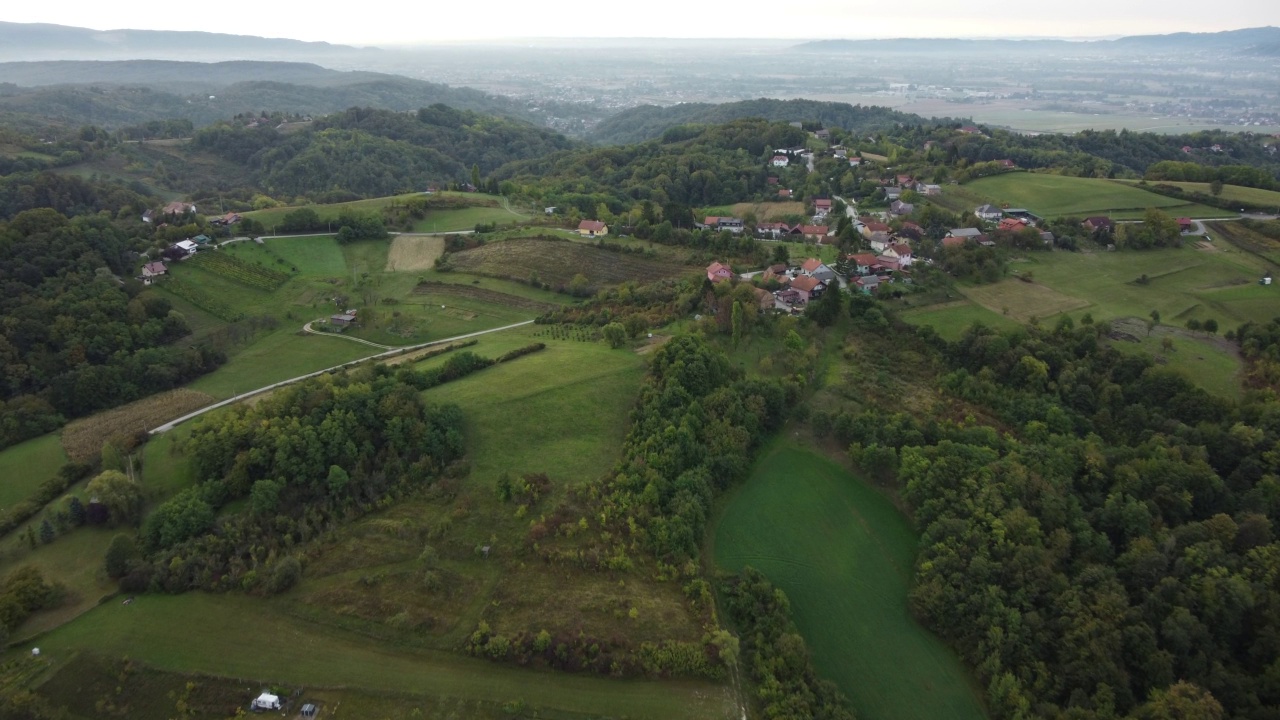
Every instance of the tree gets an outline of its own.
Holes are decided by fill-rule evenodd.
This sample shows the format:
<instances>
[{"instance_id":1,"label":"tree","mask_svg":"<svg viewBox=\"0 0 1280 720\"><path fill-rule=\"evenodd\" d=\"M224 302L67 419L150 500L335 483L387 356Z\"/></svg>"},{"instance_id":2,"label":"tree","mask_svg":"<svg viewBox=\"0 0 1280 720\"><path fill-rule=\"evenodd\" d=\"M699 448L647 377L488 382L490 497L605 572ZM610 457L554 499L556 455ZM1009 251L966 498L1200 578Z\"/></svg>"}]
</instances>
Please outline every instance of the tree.
<instances>
[{"instance_id":1,"label":"tree","mask_svg":"<svg viewBox=\"0 0 1280 720\"><path fill-rule=\"evenodd\" d=\"M300 563L295 556L288 556L274 565L269 579L265 588L269 594L276 594L286 591L295 585L300 578L302 570Z\"/></svg>"},{"instance_id":2,"label":"tree","mask_svg":"<svg viewBox=\"0 0 1280 720\"><path fill-rule=\"evenodd\" d=\"M734 302L732 306L731 319L732 335L733 345L738 345L741 341L745 327L745 323L742 304L738 302Z\"/></svg>"},{"instance_id":3,"label":"tree","mask_svg":"<svg viewBox=\"0 0 1280 720\"><path fill-rule=\"evenodd\" d=\"M578 273L573 276L569 286L570 294L576 297L582 297L588 294L590 287L588 278L583 273Z\"/></svg>"},{"instance_id":4,"label":"tree","mask_svg":"<svg viewBox=\"0 0 1280 720\"><path fill-rule=\"evenodd\" d=\"M623 322L625 328L629 337L634 338L638 338L648 330L649 323L645 316L638 313L634 313L627 316Z\"/></svg>"},{"instance_id":5,"label":"tree","mask_svg":"<svg viewBox=\"0 0 1280 720\"><path fill-rule=\"evenodd\" d=\"M1212 195L1216 197L1221 195L1224 185L1221 179L1215 178L1210 183L1209 189Z\"/></svg>"},{"instance_id":6,"label":"tree","mask_svg":"<svg viewBox=\"0 0 1280 720\"><path fill-rule=\"evenodd\" d=\"M1134 715L1141 720L1221 720L1224 716L1224 711L1221 705L1212 694L1197 685L1183 681L1170 686L1167 690L1158 689L1152 692L1149 701L1141 706Z\"/></svg>"},{"instance_id":7,"label":"tree","mask_svg":"<svg viewBox=\"0 0 1280 720\"><path fill-rule=\"evenodd\" d=\"M1150 319L1147 324L1148 330L1148 337L1154 328L1160 324L1160 314L1158 310L1152 310L1149 314Z\"/></svg>"},{"instance_id":8,"label":"tree","mask_svg":"<svg viewBox=\"0 0 1280 720\"><path fill-rule=\"evenodd\" d=\"M785 243L779 243L773 248L772 259L775 264L777 263L788 264L789 262L789 246Z\"/></svg>"},{"instance_id":9,"label":"tree","mask_svg":"<svg viewBox=\"0 0 1280 720\"><path fill-rule=\"evenodd\" d=\"M139 554L134 538L124 534L117 534L112 540L107 549L104 561L105 571L110 578L119 578L128 573L132 560Z\"/></svg>"},{"instance_id":10,"label":"tree","mask_svg":"<svg viewBox=\"0 0 1280 720\"><path fill-rule=\"evenodd\" d=\"M1202 325L1204 331L1211 335L1215 335L1219 328L1218 322L1214 319L1210 318L1205 320Z\"/></svg>"},{"instance_id":11,"label":"tree","mask_svg":"<svg viewBox=\"0 0 1280 720\"><path fill-rule=\"evenodd\" d=\"M41 542L44 544L51 544L55 538L55 532L53 526L47 518L41 522L39 534Z\"/></svg>"},{"instance_id":12,"label":"tree","mask_svg":"<svg viewBox=\"0 0 1280 720\"><path fill-rule=\"evenodd\" d=\"M1198 319L1192 318L1187 320L1186 324L1186 328L1190 331L1195 332L1201 329L1202 325Z\"/></svg>"},{"instance_id":13,"label":"tree","mask_svg":"<svg viewBox=\"0 0 1280 720\"><path fill-rule=\"evenodd\" d=\"M604 338L614 350L621 347L626 343L626 329L621 323L615 322L611 322L602 327L601 331Z\"/></svg>"},{"instance_id":14,"label":"tree","mask_svg":"<svg viewBox=\"0 0 1280 720\"><path fill-rule=\"evenodd\" d=\"M336 496L344 494L350 482L350 477L346 470L337 465L331 465L328 472L327 481L327 485L331 495Z\"/></svg>"},{"instance_id":15,"label":"tree","mask_svg":"<svg viewBox=\"0 0 1280 720\"><path fill-rule=\"evenodd\" d=\"M72 496L69 501L68 506L68 515L71 522L75 527L83 526L87 520L87 513L84 504L78 497Z\"/></svg>"},{"instance_id":16,"label":"tree","mask_svg":"<svg viewBox=\"0 0 1280 720\"><path fill-rule=\"evenodd\" d=\"M140 518L143 502L143 490L140 483L118 471L108 470L91 479L86 488L87 494L107 508L111 524L135 523Z\"/></svg>"},{"instance_id":17,"label":"tree","mask_svg":"<svg viewBox=\"0 0 1280 720\"><path fill-rule=\"evenodd\" d=\"M118 447L109 441L104 443L101 452L101 469L106 470L125 471L125 461Z\"/></svg>"},{"instance_id":18,"label":"tree","mask_svg":"<svg viewBox=\"0 0 1280 720\"><path fill-rule=\"evenodd\" d=\"M480 187L480 171L477 163L472 165L471 172L471 185L479 190Z\"/></svg>"}]
</instances>

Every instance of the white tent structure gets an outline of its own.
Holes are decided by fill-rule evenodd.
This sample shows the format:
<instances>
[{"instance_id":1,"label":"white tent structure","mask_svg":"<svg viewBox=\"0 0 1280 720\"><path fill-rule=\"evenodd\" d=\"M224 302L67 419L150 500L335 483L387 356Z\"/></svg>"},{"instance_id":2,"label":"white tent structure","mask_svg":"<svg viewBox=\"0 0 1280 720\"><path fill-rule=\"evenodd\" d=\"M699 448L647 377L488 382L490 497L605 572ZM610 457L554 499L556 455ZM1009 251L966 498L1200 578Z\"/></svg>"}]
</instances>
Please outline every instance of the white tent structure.
<instances>
[{"instance_id":1,"label":"white tent structure","mask_svg":"<svg viewBox=\"0 0 1280 720\"><path fill-rule=\"evenodd\" d=\"M266 692L262 692L252 703L252 709L257 710L278 710L282 707L278 696Z\"/></svg>"}]
</instances>

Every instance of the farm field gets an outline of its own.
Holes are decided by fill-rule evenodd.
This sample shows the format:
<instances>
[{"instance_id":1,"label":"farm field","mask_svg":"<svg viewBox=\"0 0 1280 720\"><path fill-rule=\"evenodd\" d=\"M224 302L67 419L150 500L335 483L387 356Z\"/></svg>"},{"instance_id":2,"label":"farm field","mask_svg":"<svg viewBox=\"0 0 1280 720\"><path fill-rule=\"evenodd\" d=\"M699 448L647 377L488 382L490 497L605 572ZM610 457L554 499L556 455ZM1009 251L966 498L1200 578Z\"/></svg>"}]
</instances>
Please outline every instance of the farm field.
<instances>
[{"instance_id":1,"label":"farm field","mask_svg":"<svg viewBox=\"0 0 1280 720\"><path fill-rule=\"evenodd\" d=\"M188 385L189 389L208 394L218 399L223 399L289 378L334 366L379 353L379 349L334 337L302 334L298 328L282 328L264 336L236 352L223 366Z\"/></svg>"},{"instance_id":2,"label":"farm field","mask_svg":"<svg viewBox=\"0 0 1280 720\"><path fill-rule=\"evenodd\" d=\"M54 432L6 448L0 452L0 510L6 509L17 503L30 497L44 480L56 474L58 470L67 460L59 434Z\"/></svg>"},{"instance_id":3,"label":"farm field","mask_svg":"<svg viewBox=\"0 0 1280 720\"><path fill-rule=\"evenodd\" d=\"M429 236L400 235L392 240L385 269L389 272L402 271L419 271L433 269L435 260L444 252L444 238Z\"/></svg>"},{"instance_id":4,"label":"farm field","mask_svg":"<svg viewBox=\"0 0 1280 720\"><path fill-rule=\"evenodd\" d=\"M408 194L364 199L340 203L285 206L241 213L243 217L255 219L269 229L274 224L281 222L285 216L296 210L304 208L314 210L321 219L325 221L335 219L341 214L347 213L351 214L374 213L389 205L402 204L411 199L423 197L424 193L410 193ZM446 197L461 198L474 205L498 205L498 199L492 196L477 193L441 192L434 195L438 197Z\"/></svg>"},{"instance_id":5,"label":"farm field","mask_svg":"<svg viewBox=\"0 0 1280 720\"><path fill-rule=\"evenodd\" d=\"M963 186L969 193L982 196L996 204L1025 208L1042 217L1108 215L1115 219L1139 219L1147 208L1159 208L1171 215L1205 218L1231 215L1219 209L1186 203L1177 199L1151 193L1136 187L1103 179L1083 178L1024 172L1014 172L975 180Z\"/></svg>"},{"instance_id":6,"label":"farm field","mask_svg":"<svg viewBox=\"0 0 1280 720\"><path fill-rule=\"evenodd\" d=\"M501 207L473 207L467 208L429 211L425 218L414 222L411 232L420 233L442 233L473 230L477 224L496 223L500 225L510 224L525 220L528 216L518 214Z\"/></svg>"},{"instance_id":7,"label":"farm field","mask_svg":"<svg viewBox=\"0 0 1280 720\"><path fill-rule=\"evenodd\" d=\"M787 201L785 202L773 202L753 203L749 202L737 203L731 206L717 206L695 211L695 217L700 223L705 216L724 216L741 217L748 213L753 213L759 222L779 221L784 217L790 215L805 216L805 206L803 202L797 201Z\"/></svg>"},{"instance_id":8,"label":"farm field","mask_svg":"<svg viewBox=\"0 0 1280 720\"><path fill-rule=\"evenodd\" d=\"M62 433L62 444L69 457L81 462L94 462L105 443L120 435L130 435L147 431L170 420L215 402L214 396L186 388L179 388L164 392L115 408L73 421L66 426Z\"/></svg>"},{"instance_id":9,"label":"farm field","mask_svg":"<svg viewBox=\"0 0 1280 720\"><path fill-rule=\"evenodd\" d=\"M672 681L620 681L585 675L551 674L495 664L450 653L400 650L358 635L299 621L280 611L285 600L265 601L234 594L216 595L189 593L181 596L145 595L130 604L106 603L41 638L41 652L59 670L85 649L111 657L127 657L158 669L248 679L255 693L260 685L276 682L323 687L348 687L476 701L521 702L529 709L549 709L584 715L614 715L623 707L631 718L729 718L733 712L724 688L707 683Z\"/></svg>"},{"instance_id":10,"label":"farm field","mask_svg":"<svg viewBox=\"0 0 1280 720\"><path fill-rule=\"evenodd\" d=\"M1016 327L1019 323L1007 317L968 300L960 300L928 306L918 307L900 311L898 315L905 321L916 326L932 326L941 337L953 341L959 339L964 330L978 322L997 329L1008 329Z\"/></svg>"},{"instance_id":11,"label":"farm field","mask_svg":"<svg viewBox=\"0 0 1280 720\"><path fill-rule=\"evenodd\" d=\"M766 449L745 484L729 498L715 527L713 557L718 568L735 572L748 564L760 570L788 596L795 621L809 645L818 671L841 687L859 717L892 720L978 720L985 717L976 689L956 655L910 616L907 598L918 539L888 499L831 461L801 447L781 441Z\"/></svg>"},{"instance_id":12,"label":"farm field","mask_svg":"<svg viewBox=\"0 0 1280 720\"><path fill-rule=\"evenodd\" d=\"M664 260L652 259L634 254L614 252L579 243L529 238L492 243L450 255L450 263L456 270L487 276L524 279L535 273L542 282L567 286L575 275L581 273L593 284L611 284L634 280L641 283L693 273L695 269Z\"/></svg>"}]
</instances>

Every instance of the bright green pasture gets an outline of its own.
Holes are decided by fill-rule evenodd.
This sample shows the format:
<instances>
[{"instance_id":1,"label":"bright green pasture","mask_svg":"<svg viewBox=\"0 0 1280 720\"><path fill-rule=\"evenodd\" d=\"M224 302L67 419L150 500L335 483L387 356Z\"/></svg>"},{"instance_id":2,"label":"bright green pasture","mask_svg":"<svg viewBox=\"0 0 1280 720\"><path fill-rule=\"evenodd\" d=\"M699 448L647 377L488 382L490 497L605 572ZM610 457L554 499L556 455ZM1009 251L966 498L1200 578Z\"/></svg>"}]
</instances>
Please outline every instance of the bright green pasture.
<instances>
[{"instance_id":1,"label":"bright green pasture","mask_svg":"<svg viewBox=\"0 0 1280 720\"><path fill-rule=\"evenodd\" d=\"M67 460L59 435L55 432L9 447L0 452L0 510L6 509L21 501L31 497L41 482L56 474L58 470Z\"/></svg>"},{"instance_id":2,"label":"bright green pasture","mask_svg":"<svg viewBox=\"0 0 1280 720\"><path fill-rule=\"evenodd\" d=\"M1115 341L1111 345L1122 352L1145 354L1158 359L1166 367L1180 372L1188 379L1213 395L1230 399L1238 399L1241 393L1241 380L1242 362L1236 353L1228 349L1222 341L1214 342L1206 333L1191 334L1168 327L1156 327L1149 335L1144 333L1132 333L1139 341ZM1167 350L1163 342L1167 337L1172 344Z\"/></svg>"},{"instance_id":3,"label":"bright green pasture","mask_svg":"<svg viewBox=\"0 0 1280 720\"><path fill-rule=\"evenodd\" d=\"M67 662L76 651L87 650L115 657L125 656L159 669L243 678L255 688L273 682L322 687L353 687L413 694L524 703L530 708L545 708L588 716L625 716L633 718L728 718L733 713L724 688L704 682L613 680L585 674L556 674L500 665L447 652L402 650L356 634L297 620L282 612L289 600L267 601L233 594L211 595L193 592L178 596L146 595L127 605L109 602L39 639L43 655L56 664Z\"/></svg>"},{"instance_id":4,"label":"bright green pasture","mask_svg":"<svg viewBox=\"0 0 1280 720\"><path fill-rule=\"evenodd\" d=\"M482 337L478 345L469 350L490 358L533 342L546 342L547 349L428 391L425 396L432 402L455 402L464 409L468 455L473 465L472 480L491 485L504 470L516 475L545 472L560 484L579 485L599 477L616 462L629 424L628 414L638 392L645 367L642 358L629 349L612 350L605 343L553 340L528 327ZM426 361L422 366L443 362L444 357Z\"/></svg>"},{"instance_id":5,"label":"bright green pasture","mask_svg":"<svg viewBox=\"0 0 1280 720\"><path fill-rule=\"evenodd\" d=\"M858 717L880 720L976 720L986 717L970 677L955 654L911 617L907 600L918 539L888 499L833 462L800 447L781 442L767 449L746 482L729 500L715 529L714 560L722 570L736 571L747 565L757 568L788 595L795 622L808 643L818 672L835 682L849 698Z\"/></svg>"},{"instance_id":6,"label":"bright green pasture","mask_svg":"<svg viewBox=\"0 0 1280 720\"><path fill-rule=\"evenodd\" d=\"M1181 200L1158 195L1133 186L1103 179L1073 177L1035 173L1016 172L978 179L964 185L968 191L989 198L993 203L1025 208L1043 217L1107 215L1117 219L1140 218L1147 208L1160 208L1170 214L1193 217L1220 217L1230 214L1221 210L1187 203Z\"/></svg>"},{"instance_id":7,"label":"bright green pasture","mask_svg":"<svg viewBox=\"0 0 1280 720\"><path fill-rule=\"evenodd\" d=\"M1088 301L1089 305L1071 313L1075 318L1089 312L1097 320L1125 317L1147 318L1152 310L1158 311L1164 322L1181 325L1188 319L1217 319L1224 332L1248 320L1265 321L1276 315L1280 302L1280 288L1256 285L1265 270L1265 261L1221 243L1218 250L1202 250L1195 247L1129 252L1074 253L1060 252L1029 255L1022 269L1032 271L1036 283L1045 285L1060 293ZM1137 282L1144 274L1149 281L1145 284Z\"/></svg>"},{"instance_id":8,"label":"bright green pasture","mask_svg":"<svg viewBox=\"0 0 1280 720\"><path fill-rule=\"evenodd\" d=\"M415 221L411 232L428 233L449 232L473 230L476 225L489 223L508 224L523 220L526 216L515 214L501 207L471 207L466 208L429 211L424 219Z\"/></svg>"},{"instance_id":9,"label":"bright green pasture","mask_svg":"<svg viewBox=\"0 0 1280 720\"><path fill-rule=\"evenodd\" d=\"M965 329L978 322L992 328L1005 329L1016 327L1018 323L1010 318L969 301L957 301L939 305L914 308L900 312L899 316L908 323L919 326L932 326L941 337L950 340L957 340Z\"/></svg>"},{"instance_id":10,"label":"bright green pasture","mask_svg":"<svg viewBox=\"0 0 1280 720\"><path fill-rule=\"evenodd\" d=\"M223 399L277 382L379 353L380 349L340 338L320 335L301 335L299 328L302 323L298 320L296 327L282 328L264 336L232 355L226 364L187 386Z\"/></svg>"},{"instance_id":11,"label":"bright green pasture","mask_svg":"<svg viewBox=\"0 0 1280 720\"><path fill-rule=\"evenodd\" d=\"M1241 201L1246 203L1264 207L1280 208L1280 192L1271 190L1231 185L1224 185L1219 197L1229 201ZM1211 194L1210 183L1155 181L1149 181L1152 185L1156 184L1176 186L1186 191ZM1229 211L1219 211L1223 214L1230 214Z\"/></svg>"},{"instance_id":12,"label":"bright green pasture","mask_svg":"<svg viewBox=\"0 0 1280 720\"><path fill-rule=\"evenodd\" d=\"M342 277L346 274L346 266L341 249L334 236L297 236L293 237L272 238L264 241L268 249L292 263L303 276Z\"/></svg>"}]
</instances>

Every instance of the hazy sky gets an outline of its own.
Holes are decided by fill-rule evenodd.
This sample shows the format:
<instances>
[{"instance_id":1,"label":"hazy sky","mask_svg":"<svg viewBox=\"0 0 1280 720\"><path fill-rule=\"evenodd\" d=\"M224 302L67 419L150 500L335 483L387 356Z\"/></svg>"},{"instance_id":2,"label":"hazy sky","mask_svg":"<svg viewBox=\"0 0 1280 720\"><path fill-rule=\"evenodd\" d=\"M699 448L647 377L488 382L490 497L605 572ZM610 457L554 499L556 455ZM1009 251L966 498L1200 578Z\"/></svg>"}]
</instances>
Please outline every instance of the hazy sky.
<instances>
[{"instance_id":1,"label":"hazy sky","mask_svg":"<svg viewBox=\"0 0 1280 720\"><path fill-rule=\"evenodd\" d=\"M1187 0L1031 0L1020 3L991 0L909 0L897 3L867 0L812 0L806 3L759 0L646 0L640 3L602 0L500 0L412 2L377 0L354 2L298 2L227 0L201 6L184 6L157 0L131 0L121 3L66 0L59 2L6 2L0 20L15 22L42 22L102 29L198 30L354 44L395 44L495 38L564 37L744 37L810 38L1034 36L1091 37L1192 31L1205 32L1280 23L1280 11L1273 0L1215 0L1209 13L1204 3Z\"/></svg>"}]
</instances>

